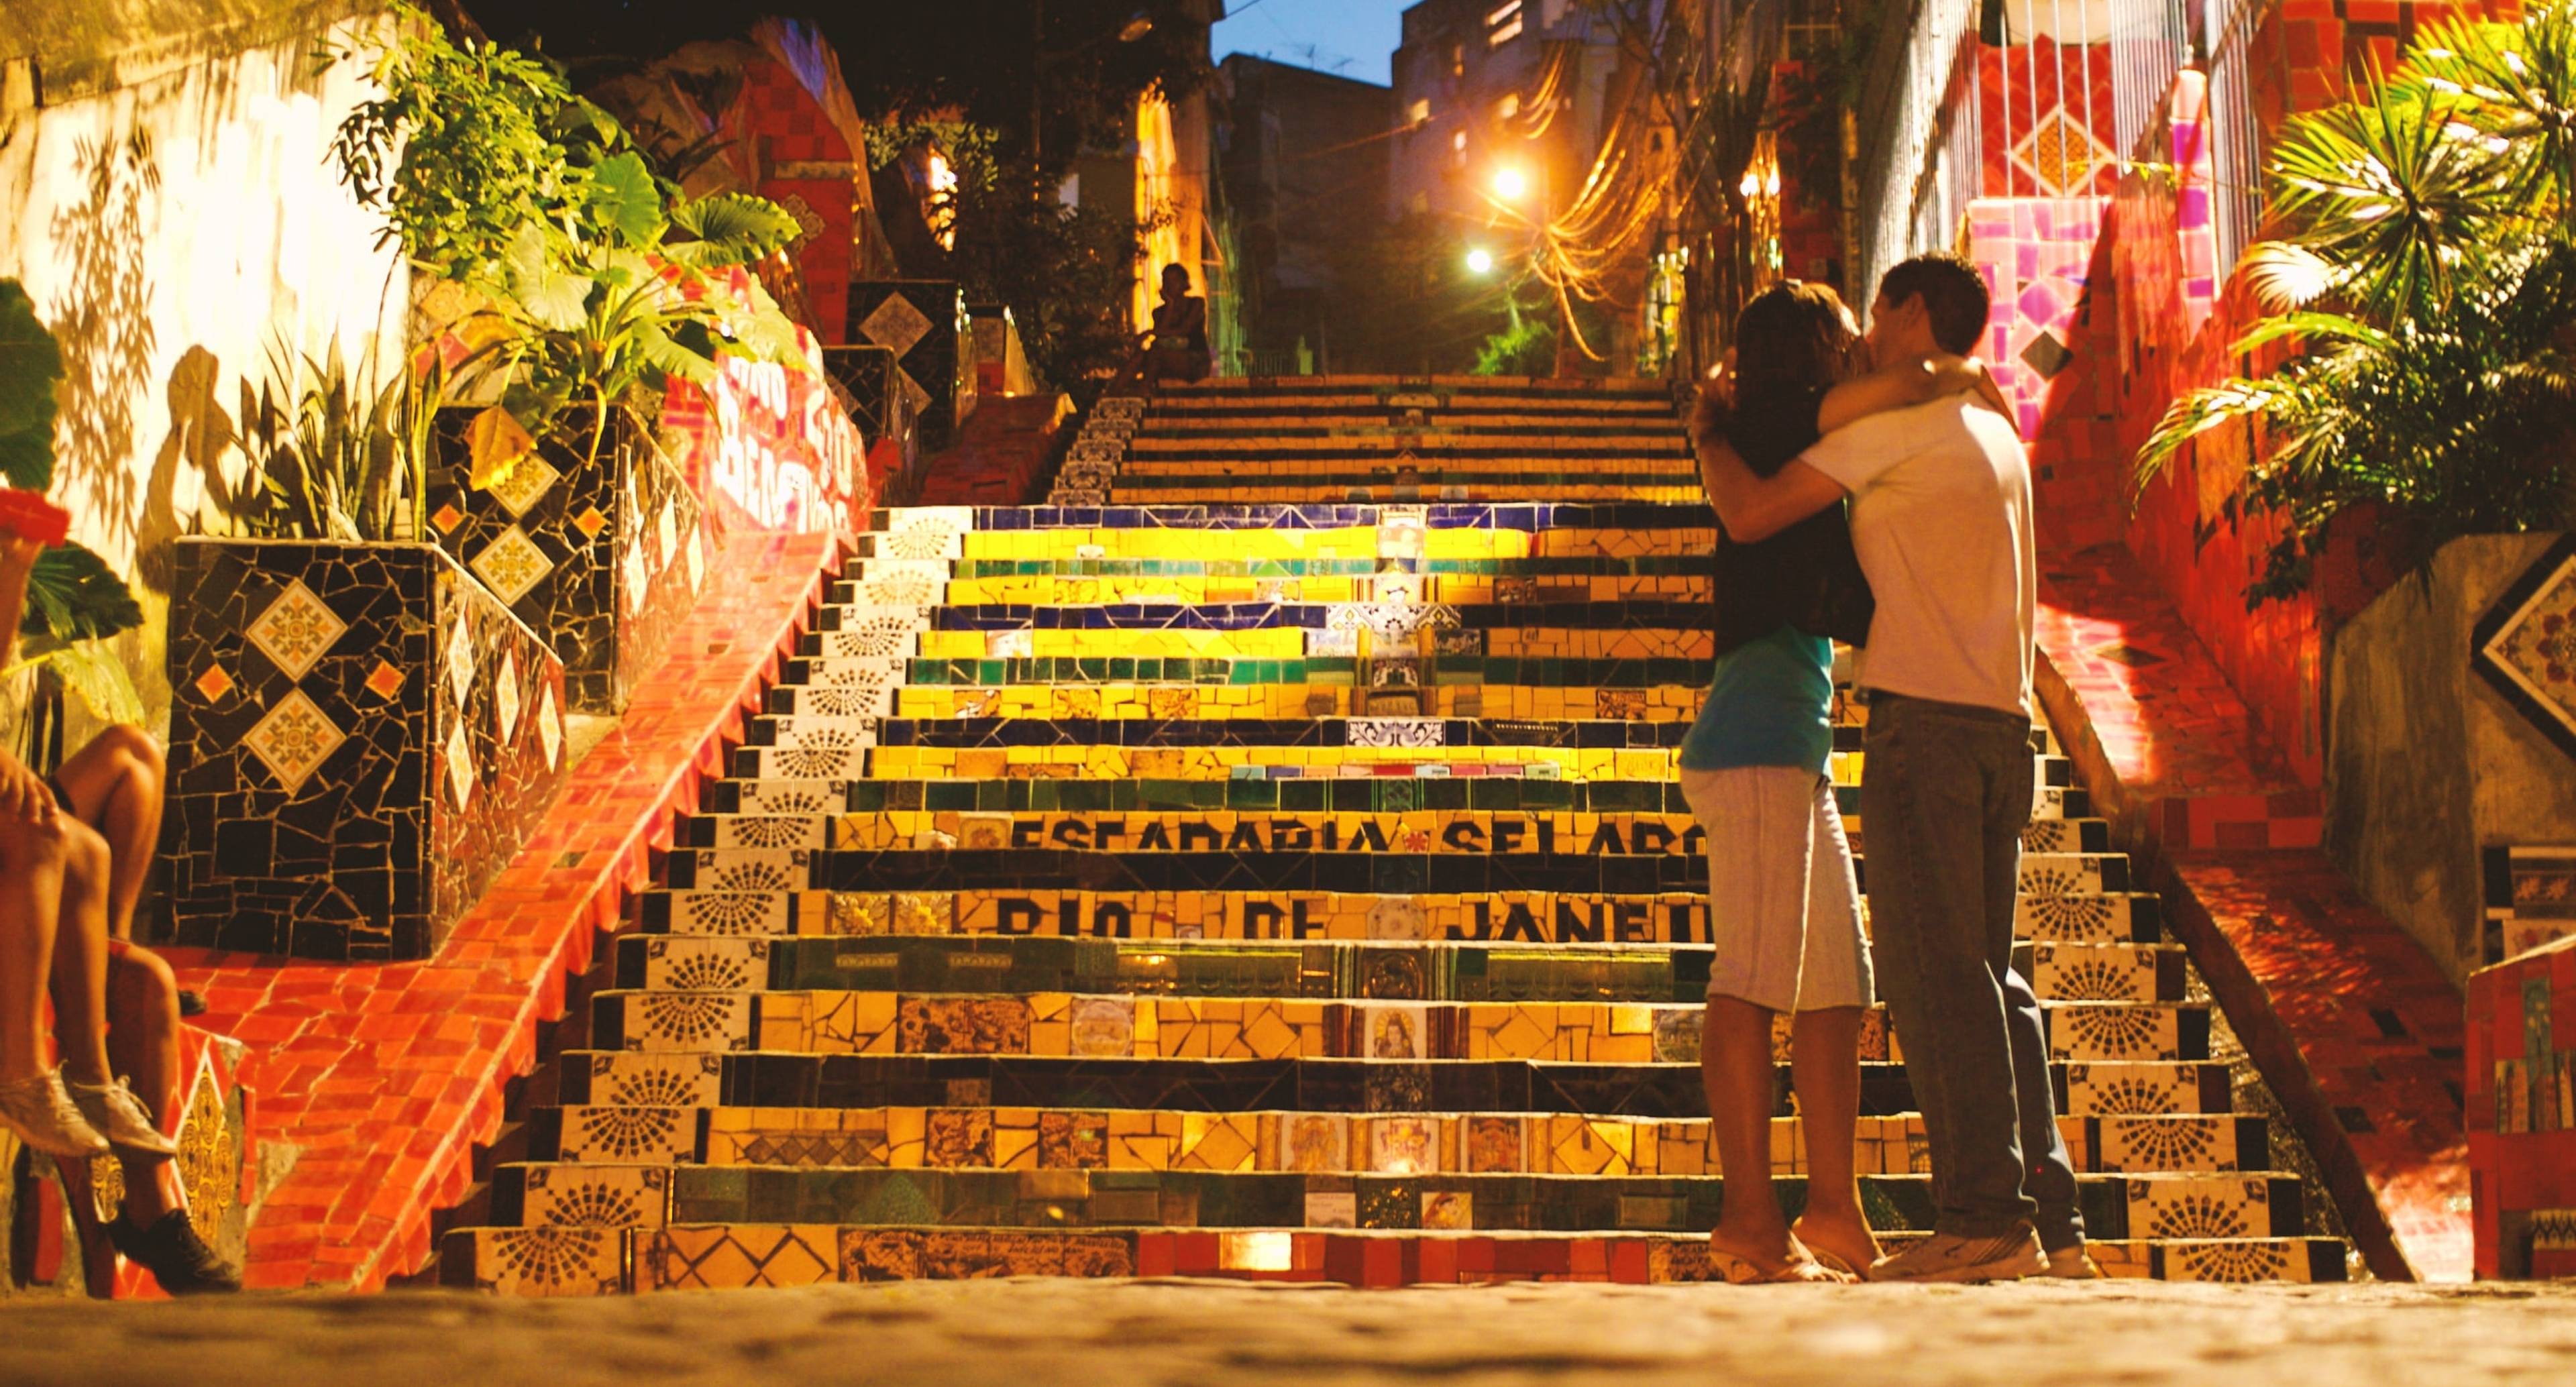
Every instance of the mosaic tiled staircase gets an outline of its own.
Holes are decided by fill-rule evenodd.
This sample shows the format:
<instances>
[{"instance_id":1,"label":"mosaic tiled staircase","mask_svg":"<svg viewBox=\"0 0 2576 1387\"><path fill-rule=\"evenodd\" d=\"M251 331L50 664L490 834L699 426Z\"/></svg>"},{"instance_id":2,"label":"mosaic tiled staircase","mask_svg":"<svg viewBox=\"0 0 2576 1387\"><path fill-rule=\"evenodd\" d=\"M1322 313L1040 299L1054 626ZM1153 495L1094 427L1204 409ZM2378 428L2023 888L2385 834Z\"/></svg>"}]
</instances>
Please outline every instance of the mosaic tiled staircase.
<instances>
[{"instance_id":1,"label":"mosaic tiled staircase","mask_svg":"<svg viewBox=\"0 0 2576 1387\"><path fill-rule=\"evenodd\" d=\"M1680 800L1670 760L1707 676L1710 516L1689 494L1671 405L1651 387L1350 380L1190 389L1128 414L1136 457L1188 452L1189 462L1105 478L1105 505L883 513L721 785L712 787L593 995L586 1030L501 1152L477 1218L444 1240L441 1279L528 1295L1031 1273L1197 1275L1388 1284L1539 1277L1700 1280L1719 1191L1695 1060L1709 937L1699 833ZM2310 1235L2303 1184L2274 1165L2267 1121L2236 1113L2195 981L2047 736L2019 915L2098 1258L2115 1274L2225 1280L2341 1278L2343 1243ZM1861 1162L1875 1225L1898 1239L1929 1226L1921 1128L1884 1025L1867 1036ZM1426 459L1389 484L1364 460L1306 473L1276 462L1296 439L1358 457L1397 431L1455 439L1508 430L1526 471ZM1840 710L1833 773L1864 854L1857 707ZM1796 1199L1805 1161L1783 1068L1772 1175ZM1607 414L1636 451L1605 453L1585 431Z\"/></svg>"}]
</instances>

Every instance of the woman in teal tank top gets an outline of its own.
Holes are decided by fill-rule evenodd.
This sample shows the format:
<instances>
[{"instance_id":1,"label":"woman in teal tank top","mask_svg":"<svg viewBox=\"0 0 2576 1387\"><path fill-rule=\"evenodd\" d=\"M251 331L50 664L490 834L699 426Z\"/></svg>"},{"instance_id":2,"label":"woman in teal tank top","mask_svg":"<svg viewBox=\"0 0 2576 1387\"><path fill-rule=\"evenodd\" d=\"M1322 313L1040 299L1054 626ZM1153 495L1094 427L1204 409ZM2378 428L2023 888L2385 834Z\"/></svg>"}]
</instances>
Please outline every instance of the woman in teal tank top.
<instances>
[{"instance_id":1,"label":"woman in teal tank top","mask_svg":"<svg viewBox=\"0 0 2576 1387\"><path fill-rule=\"evenodd\" d=\"M1719 539L1714 667L1708 694L1677 755L1682 790L1705 832L1711 879L1712 961L1702 1048L1703 1077L1726 1185L1720 1224L1712 1233L1713 1259L1731 1281L1848 1280L1865 1273L1878 1248L1859 1200L1855 1163L1860 1033L1873 985L1852 860L1831 781L1834 640L1865 642L1871 606L1839 505L1753 544ZM1862 375L1858 329L1836 293L1822 285L1789 282L1755 297L1738 317L1734 358L1742 367L1705 397L1694 429L1702 453L1731 448L1758 476L1775 473L1832 426L1976 385L1982 368L1954 357L1910 361ZM1774 1106L1773 1017L1792 1012L1793 1079L1806 1136L1808 1201L1796 1225L1787 1223L1771 1188L1769 1125Z\"/></svg>"}]
</instances>

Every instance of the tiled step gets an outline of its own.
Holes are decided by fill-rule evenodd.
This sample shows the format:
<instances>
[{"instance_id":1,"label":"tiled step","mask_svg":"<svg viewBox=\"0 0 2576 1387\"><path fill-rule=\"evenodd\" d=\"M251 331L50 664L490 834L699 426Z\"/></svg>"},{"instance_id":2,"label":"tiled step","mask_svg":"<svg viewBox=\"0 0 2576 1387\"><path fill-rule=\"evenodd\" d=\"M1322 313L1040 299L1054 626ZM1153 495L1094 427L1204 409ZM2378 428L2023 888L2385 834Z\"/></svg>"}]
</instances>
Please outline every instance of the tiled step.
<instances>
[{"instance_id":1,"label":"tiled step","mask_svg":"<svg viewBox=\"0 0 2576 1387\"><path fill-rule=\"evenodd\" d=\"M562 1170L594 1167L667 1168L669 1164L769 1168L1202 1170L1402 1175L1461 1173L1563 1175L1710 1174L1722 1167L1705 1118L1636 1118L1582 1114L1411 1113L1367 1115L1282 1111L1213 1114L1099 1109L900 1107L854 1108L705 1107L677 1121L675 1132L695 1134L695 1145L662 1166L641 1165L598 1148L576 1118L575 1140L567 1149L561 1124L549 1128L531 1165ZM2259 1173L2272 1169L2267 1120L2240 1115L2160 1115L2149 1117L2062 1117L2057 1121L2074 1167L2084 1173ZM1861 1117L1855 1130L1855 1169L1869 1175L1927 1174L1930 1164L1919 1114ZM1797 1117L1781 1116L1770 1121L1769 1168L1775 1176L1804 1176L1807 1172L1806 1131Z\"/></svg>"},{"instance_id":2,"label":"tiled step","mask_svg":"<svg viewBox=\"0 0 2576 1387\"><path fill-rule=\"evenodd\" d=\"M652 890L641 897L639 919L647 932L695 935L840 936L926 935L1049 936L1216 942L1486 941L1503 945L1708 944L1705 889L1649 898L1514 892L1443 896L1414 892L1377 896L1331 891L1250 894L1197 890L1161 892L987 888L956 890L800 890L788 885L794 853L775 864L739 864L696 887ZM2020 897L2016 906L2016 932L2024 939L2069 943L2146 944L2162 940L2161 903L2149 893Z\"/></svg>"},{"instance_id":3,"label":"tiled step","mask_svg":"<svg viewBox=\"0 0 2576 1387\"><path fill-rule=\"evenodd\" d=\"M1255 1171L1155 1166L1183 1136L1161 1132L1146 1113L1121 1131L1121 1113L1085 1130L1043 1131L1030 1113L1025 1127L948 1123L927 1137L959 1161L926 1167L633 1166L542 1164L506 1166L494 1183L493 1216L497 1224L651 1228L673 1223L756 1221L1042 1228L1156 1225L1208 1228L1334 1228L1701 1232L1718 1222L1721 1181L1708 1174L1626 1174L1614 1149L1600 1141L1563 1173L1334 1174L1292 1169ZM2232 1173L2079 1176L2077 1201L2090 1235L2112 1240L2183 1237L2290 1238L2305 1233L2301 1184L2294 1178ZM1883 1233L1931 1232L1935 1205L1928 1176L1863 1174L1861 1194L1873 1228ZM1044 1143L1066 1148L1088 1137L1101 1157L1118 1148L1151 1148L1125 1167L1040 1166L1034 1158ZM1230 1159L1244 1137L1220 1125L1200 1139ZM994 1168L989 1159L1006 1140L1030 1158L1015 1168ZM1279 1141L1327 1140L1321 1127L1288 1128ZM1568 1145L1599 1136L1575 1118ZM1795 1195L1801 1178L1773 1177Z\"/></svg>"},{"instance_id":4,"label":"tiled step","mask_svg":"<svg viewBox=\"0 0 2576 1387\"><path fill-rule=\"evenodd\" d=\"M1696 1003L1363 1001L1043 992L1012 994L833 989L780 991L606 991L592 998L592 1044L673 1055L754 1051L919 1056L965 1054L1068 1058L1272 1059L1343 1058L1394 1061L1524 1059L1603 1064L1698 1062L1703 1008ZM2201 1003L2041 1002L2050 1058L2070 1062L2207 1060L2210 1016ZM1896 1049L1877 1011L1863 1035L1863 1059L1891 1059Z\"/></svg>"},{"instance_id":5,"label":"tiled step","mask_svg":"<svg viewBox=\"0 0 2576 1387\"><path fill-rule=\"evenodd\" d=\"M1374 482L1354 472L1303 480L1214 485L1194 480L1165 482L1148 476L1131 481L1123 474L1109 474L1108 485L1090 494L1062 486L1051 497L1061 504L1088 494L1107 504L1167 504L1180 501L1220 504L1323 501L1331 500L1367 503L1443 502L1596 501L1684 502L1705 495L1698 481L1657 484L1649 474L1615 474L1603 480L1583 473L1508 475L1454 471L1398 474L1398 481Z\"/></svg>"},{"instance_id":6,"label":"tiled step","mask_svg":"<svg viewBox=\"0 0 2576 1387\"><path fill-rule=\"evenodd\" d=\"M1219 1113L1242 1111L1576 1113L1605 1117L1706 1117L1705 1096L1697 1063L1595 1064L1516 1060L1404 1063L1349 1059L1205 1060L1179 1059L1065 1059L980 1055L916 1057L739 1052L687 1054L577 1050L563 1058L561 1107L532 1111L538 1154L549 1159L686 1161L699 1159L694 1114L701 1107L1067 1107ZM2231 1104L2230 1076L2225 1064L2193 1061L2052 1062L2057 1109L2072 1118L2227 1114ZM1902 1065L1872 1061L1862 1065L1861 1112L1879 1117L1917 1110ZM1789 1072L1780 1067L1781 1114L1788 1113Z\"/></svg>"},{"instance_id":7,"label":"tiled step","mask_svg":"<svg viewBox=\"0 0 2576 1387\"><path fill-rule=\"evenodd\" d=\"M1695 827L1675 835L1657 824L1642 825L1623 846L1643 851L1606 853L1604 837L1578 838L1570 825L1543 818L1526 838L1507 819L1496 837L1471 834L1472 821L1431 844L1383 840L1364 823L1359 836L1327 844L1294 824L1238 815L1228 831L1204 820L1147 818L1133 831L1116 819L1095 839L1087 827L1056 842L1013 845L1008 824L966 825L975 845L874 849L674 848L667 859L666 881L674 889L950 891L983 888L1128 892L1493 896L1482 915L1471 908L1450 917L1466 938L1498 937L1506 929L1535 933L1512 915L1516 904L1553 918L1567 910L1580 917L1551 925L1560 936L1606 922L1625 927L1626 942L1690 942L1669 929L1687 920L1704 929L1705 912L1673 917L1665 897L1706 892L1707 873ZM2127 893L2128 861L2124 856L2030 853L2021 860L2022 891L2038 898ZM1646 897L1627 907L1611 897ZM1601 937L1620 943L1618 929Z\"/></svg>"},{"instance_id":8,"label":"tiled step","mask_svg":"<svg viewBox=\"0 0 2576 1387\"><path fill-rule=\"evenodd\" d=\"M706 813L683 817L676 828L675 847L708 848L887 850L930 847L1122 850L1182 844L1185 834L1192 846L1259 851L1278 849L1474 852L1531 848L1541 843L1584 853L1696 853L1705 845L1695 819L1675 814L1540 814L1502 811L1399 815L1316 812L1246 814L1235 812L1117 816L1038 811L996 815L950 811L881 811L865 815L829 812L819 802L802 814L753 815ZM2025 854L2099 854L2109 841L2107 824L2100 819L2034 820L2022 835Z\"/></svg>"},{"instance_id":9,"label":"tiled step","mask_svg":"<svg viewBox=\"0 0 2576 1387\"><path fill-rule=\"evenodd\" d=\"M648 934L617 940L613 978L617 989L713 991L870 987L919 993L1060 992L1216 997L1292 997L1339 1000L1700 1002L1706 995L1712 949L1705 946L1613 947L1547 950L1462 944L1181 944L1039 936L1022 939L981 937L771 938ZM2014 962L2045 1000L2179 1002L2187 999L2184 958L2177 945L2034 943L2019 946Z\"/></svg>"},{"instance_id":10,"label":"tiled step","mask_svg":"<svg viewBox=\"0 0 2576 1387\"><path fill-rule=\"evenodd\" d=\"M836 584L831 600L835 607L867 607L938 602L967 606L1010 605L1073 605L1146 602L1179 605L1235 604L1248 602L1339 603L1374 601L1380 585L1374 565L1364 565L1360 574L1262 577L1156 576L1059 573L982 577L897 573ZM1671 601L1706 604L1715 601L1714 580L1706 575L1649 573L1578 577L1547 582L1485 574L1405 574L1413 600L1460 605L1502 602Z\"/></svg>"},{"instance_id":11,"label":"tiled step","mask_svg":"<svg viewBox=\"0 0 2576 1387\"><path fill-rule=\"evenodd\" d=\"M1129 813L1208 811L1406 814L1429 809L1455 813L1545 810L1554 813L1690 813L1677 783L1628 781L1577 782L1512 778L1157 779L1099 781L1059 778L932 779L907 781L845 773L719 781L708 785L704 805L709 812L782 813L870 813L897 810L990 813L1052 812ZM2032 811L2039 820L2090 816L2090 799L2081 788L2040 784ZM1844 796L1846 818L1858 811L1858 796Z\"/></svg>"},{"instance_id":12,"label":"tiled step","mask_svg":"<svg viewBox=\"0 0 2576 1387\"><path fill-rule=\"evenodd\" d=\"M1366 431L1313 429L1258 432L1206 429L1142 429L1128 442L1127 466L1148 465L1180 475L1214 480L1245 470L1293 474L1321 463L1371 465L1416 462L1425 466L1468 463L1498 470L1555 472L1576 461L1609 472L1633 466L1696 475L1696 462L1686 432L1671 423L1655 429L1577 423L1564 433L1535 422L1512 429L1465 430L1447 427Z\"/></svg>"},{"instance_id":13,"label":"tiled step","mask_svg":"<svg viewBox=\"0 0 2576 1387\"><path fill-rule=\"evenodd\" d=\"M1023 1275L1112 1277L1175 1276L1379 1287L1555 1281L1667 1284L1715 1281L1705 1235L1506 1233L1461 1231L1135 1230L1050 1231L744 1223L619 1230L546 1225L512 1229L459 1229L449 1234L439 1260L443 1284L524 1296L593 1295L680 1289L724 1289ZM2227 1283L2339 1281L2345 1278L2344 1247L2331 1238L2099 1241L2088 1250L2110 1276Z\"/></svg>"}]
</instances>

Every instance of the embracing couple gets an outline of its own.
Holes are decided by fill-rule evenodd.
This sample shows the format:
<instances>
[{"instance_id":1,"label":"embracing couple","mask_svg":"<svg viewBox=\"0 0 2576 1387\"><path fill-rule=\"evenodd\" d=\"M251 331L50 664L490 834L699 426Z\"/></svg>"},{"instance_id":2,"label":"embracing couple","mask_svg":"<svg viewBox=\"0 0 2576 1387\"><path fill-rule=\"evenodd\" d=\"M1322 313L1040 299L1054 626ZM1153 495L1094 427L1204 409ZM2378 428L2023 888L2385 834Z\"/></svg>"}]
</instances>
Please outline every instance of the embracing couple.
<instances>
[{"instance_id":1,"label":"embracing couple","mask_svg":"<svg viewBox=\"0 0 2576 1387\"><path fill-rule=\"evenodd\" d=\"M1712 1259L1730 1281L1984 1281L2034 1275L2092 1277L2069 1159L2057 1128L2038 1001L2011 964L2020 842L2035 801L2030 686L2035 574L2027 461L1999 394L1971 353L1986 329L1990 298L1980 275L1955 257L1921 256L1883 278L1865 338L1830 288L1791 282L1758 295L1739 316L1733 366L1705 395L1694 427L1705 485L1719 519L1717 661L1706 704L1679 752L1681 785L1708 838L1713 943L1702 1066L1725 1189ZM1936 1233L1883 1258L1860 1203L1855 1162L1860 1036L1874 984L1885 996L1930 1147ZM1859 647L1854 682L1867 698L1864 801L1871 931L1864 940L1854 871L1829 776L1834 639ZM1774 1016L1792 1013L1792 1077L1805 1134L1807 1200L1795 1225L1785 1221L1770 1180Z\"/></svg>"}]
</instances>

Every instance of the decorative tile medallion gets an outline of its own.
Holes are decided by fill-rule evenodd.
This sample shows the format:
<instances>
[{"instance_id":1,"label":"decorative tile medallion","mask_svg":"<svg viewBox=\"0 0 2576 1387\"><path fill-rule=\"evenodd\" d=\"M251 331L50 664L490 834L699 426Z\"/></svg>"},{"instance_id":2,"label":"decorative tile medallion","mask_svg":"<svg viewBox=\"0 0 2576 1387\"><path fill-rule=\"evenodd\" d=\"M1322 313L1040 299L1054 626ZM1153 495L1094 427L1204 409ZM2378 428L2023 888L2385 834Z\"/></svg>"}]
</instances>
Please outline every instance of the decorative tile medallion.
<instances>
[{"instance_id":1,"label":"decorative tile medallion","mask_svg":"<svg viewBox=\"0 0 2576 1387\"><path fill-rule=\"evenodd\" d=\"M219 702L224 696L236 687L234 679L220 665L211 664L191 683L202 699L209 703Z\"/></svg>"},{"instance_id":2,"label":"decorative tile medallion","mask_svg":"<svg viewBox=\"0 0 2576 1387\"><path fill-rule=\"evenodd\" d=\"M346 733L299 689L288 692L242 741L290 793L299 790L316 769L346 740Z\"/></svg>"},{"instance_id":3,"label":"decorative tile medallion","mask_svg":"<svg viewBox=\"0 0 2576 1387\"><path fill-rule=\"evenodd\" d=\"M364 687L379 698L389 700L395 697L406 681L402 670L388 661L380 659L366 679Z\"/></svg>"},{"instance_id":4,"label":"decorative tile medallion","mask_svg":"<svg viewBox=\"0 0 2576 1387\"><path fill-rule=\"evenodd\" d=\"M571 520L572 526L581 532L585 539L595 539L610 523L609 518L594 505L586 508Z\"/></svg>"},{"instance_id":5,"label":"decorative tile medallion","mask_svg":"<svg viewBox=\"0 0 2576 1387\"><path fill-rule=\"evenodd\" d=\"M564 734L562 719L552 684L549 683L542 694L538 713L539 723L538 731L549 768L560 769Z\"/></svg>"},{"instance_id":6,"label":"decorative tile medallion","mask_svg":"<svg viewBox=\"0 0 2576 1387\"><path fill-rule=\"evenodd\" d=\"M349 627L301 581L297 579L244 630L247 638L291 679L301 679Z\"/></svg>"},{"instance_id":7,"label":"decorative tile medallion","mask_svg":"<svg viewBox=\"0 0 2576 1387\"><path fill-rule=\"evenodd\" d=\"M489 493L515 518L524 517L560 478L562 474L539 454L533 453L521 459L502 481L488 488Z\"/></svg>"},{"instance_id":8,"label":"decorative tile medallion","mask_svg":"<svg viewBox=\"0 0 2576 1387\"><path fill-rule=\"evenodd\" d=\"M900 356L908 353L933 326L930 319L901 294L889 294L879 307L860 322L860 332L871 342L887 347Z\"/></svg>"},{"instance_id":9,"label":"decorative tile medallion","mask_svg":"<svg viewBox=\"0 0 2576 1387\"><path fill-rule=\"evenodd\" d=\"M471 748L463 723L460 719L452 728L444 749L444 757L446 776L456 807L461 810L469 806L472 800L476 777Z\"/></svg>"},{"instance_id":10,"label":"decorative tile medallion","mask_svg":"<svg viewBox=\"0 0 2576 1387\"><path fill-rule=\"evenodd\" d=\"M519 671L514 653L505 651L495 681L495 710L498 739L505 744L515 737L522 709Z\"/></svg>"},{"instance_id":11,"label":"decorative tile medallion","mask_svg":"<svg viewBox=\"0 0 2576 1387\"><path fill-rule=\"evenodd\" d=\"M505 604L515 604L550 573L554 565L517 525L504 530L469 566Z\"/></svg>"},{"instance_id":12,"label":"decorative tile medallion","mask_svg":"<svg viewBox=\"0 0 2576 1387\"><path fill-rule=\"evenodd\" d=\"M2565 754L2576 758L2576 536L2567 536L2550 546L2492 605L2473 631L2473 664L2479 674Z\"/></svg>"}]
</instances>

